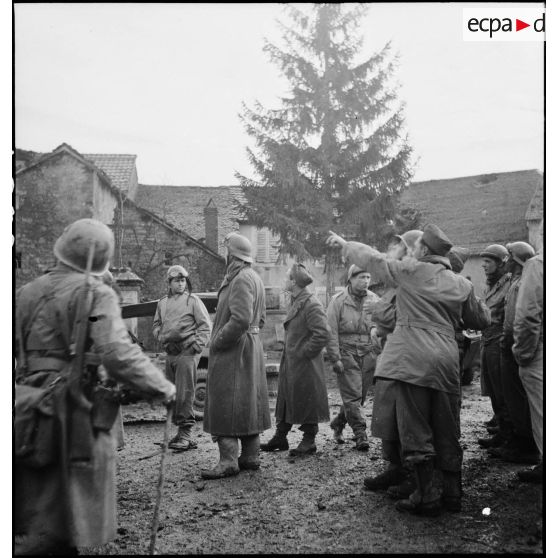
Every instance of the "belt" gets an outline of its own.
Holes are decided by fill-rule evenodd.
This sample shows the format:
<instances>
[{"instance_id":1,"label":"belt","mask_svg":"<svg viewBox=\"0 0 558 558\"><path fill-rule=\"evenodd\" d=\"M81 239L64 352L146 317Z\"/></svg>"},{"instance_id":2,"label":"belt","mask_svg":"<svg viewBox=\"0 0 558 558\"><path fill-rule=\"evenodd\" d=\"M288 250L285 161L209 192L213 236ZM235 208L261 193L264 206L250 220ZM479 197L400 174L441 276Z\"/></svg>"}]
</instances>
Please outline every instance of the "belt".
<instances>
[{"instance_id":1,"label":"belt","mask_svg":"<svg viewBox=\"0 0 558 558\"><path fill-rule=\"evenodd\" d=\"M413 320L406 318L397 318L396 322L396 326L403 326L427 330L428 331L432 331L455 339L455 329L452 327L445 324L442 324L425 320Z\"/></svg>"},{"instance_id":2,"label":"belt","mask_svg":"<svg viewBox=\"0 0 558 558\"><path fill-rule=\"evenodd\" d=\"M250 326L248 329L248 333L255 334L259 334L260 330L261 329L257 326Z\"/></svg>"},{"instance_id":3,"label":"belt","mask_svg":"<svg viewBox=\"0 0 558 558\"><path fill-rule=\"evenodd\" d=\"M345 343L355 343L370 344L371 340L369 335L364 333L360 334L356 333L345 334L341 333L339 336L339 341Z\"/></svg>"}]
</instances>

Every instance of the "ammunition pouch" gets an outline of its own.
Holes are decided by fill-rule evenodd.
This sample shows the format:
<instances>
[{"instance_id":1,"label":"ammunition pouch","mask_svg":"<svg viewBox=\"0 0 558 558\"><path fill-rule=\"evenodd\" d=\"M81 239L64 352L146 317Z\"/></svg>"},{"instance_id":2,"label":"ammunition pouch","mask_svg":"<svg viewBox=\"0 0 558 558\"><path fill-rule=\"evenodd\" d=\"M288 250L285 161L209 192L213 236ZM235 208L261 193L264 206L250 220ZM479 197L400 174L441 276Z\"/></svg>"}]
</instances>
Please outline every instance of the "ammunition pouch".
<instances>
[{"instance_id":1,"label":"ammunition pouch","mask_svg":"<svg viewBox=\"0 0 558 558\"><path fill-rule=\"evenodd\" d=\"M60 376L46 387L38 387L22 384L16 384L15 393L14 445L15 459L16 464L32 468L42 468L59 463L62 451L62 434L65 430L60 422L65 420L66 412L67 382Z\"/></svg>"},{"instance_id":2,"label":"ammunition pouch","mask_svg":"<svg viewBox=\"0 0 558 558\"><path fill-rule=\"evenodd\" d=\"M95 431L103 431L107 432L111 430L117 417L120 405L120 392L115 389L99 385L94 388L92 395L91 424Z\"/></svg>"}]
</instances>

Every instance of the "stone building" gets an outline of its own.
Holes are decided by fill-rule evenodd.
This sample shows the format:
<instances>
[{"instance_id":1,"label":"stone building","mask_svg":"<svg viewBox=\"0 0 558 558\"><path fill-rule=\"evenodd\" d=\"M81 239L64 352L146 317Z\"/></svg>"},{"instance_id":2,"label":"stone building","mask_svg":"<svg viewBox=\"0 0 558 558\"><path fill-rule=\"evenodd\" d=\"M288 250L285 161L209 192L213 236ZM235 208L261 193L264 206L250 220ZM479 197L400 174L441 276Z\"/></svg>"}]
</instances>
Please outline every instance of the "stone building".
<instances>
[{"instance_id":1,"label":"stone building","mask_svg":"<svg viewBox=\"0 0 558 558\"><path fill-rule=\"evenodd\" d=\"M215 290L221 282L225 269L225 260L218 252L149 210L140 206L130 198L137 190L137 175L134 155L120 155L82 154L65 143L48 153L30 156L28 152L16 152L15 198L15 280L16 288L41 274L54 263L53 244L66 225L77 219L87 217L98 219L112 228L115 234L116 248L112 265L119 268L128 266L145 282L142 294L143 300L158 298L165 292L165 272L171 264L180 263L189 269L194 290Z\"/></svg>"},{"instance_id":2,"label":"stone building","mask_svg":"<svg viewBox=\"0 0 558 558\"><path fill-rule=\"evenodd\" d=\"M476 292L481 293L485 287L485 276L481 266L480 252L487 246L494 243L503 244L514 241L528 241L536 248L534 236L542 217L543 179L541 172L537 170L520 171L500 173L412 183L401 195L401 204L418 210L421 217L421 226L427 223L435 223L445 232L455 245L467 248L471 255L461 275L470 277L475 287Z\"/></svg>"}]
</instances>

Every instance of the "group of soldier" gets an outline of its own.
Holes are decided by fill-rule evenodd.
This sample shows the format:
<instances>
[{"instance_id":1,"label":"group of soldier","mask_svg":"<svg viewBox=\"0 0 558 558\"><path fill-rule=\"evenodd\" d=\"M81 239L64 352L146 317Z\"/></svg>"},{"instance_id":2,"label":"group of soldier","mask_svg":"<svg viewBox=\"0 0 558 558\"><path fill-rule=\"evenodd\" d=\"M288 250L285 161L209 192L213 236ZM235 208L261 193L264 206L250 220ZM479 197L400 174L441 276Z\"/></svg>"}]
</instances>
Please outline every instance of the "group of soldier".
<instances>
[{"instance_id":1,"label":"group of soldier","mask_svg":"<svg viewBox=\"0 0 558 558\"><path fill-rule=\"evenodd\" d=\"M260 444L260 434L271 427L263 346L259 333L265 322L265 289L253 266L252 248L247 238L233 232L226 237L227 264L213 325L201 300L192 293L187 270L180 266L168 268L168 295L159 301L152 329L168 356L164 375L129 338L114 291L100 279L106 274L113 249L112 231L100 223L86 218L69 225L54 247L57 267L18 291L16 303L19 354L16 381L19 385L46 386L64 374L72 357L72 328L76 321L85 273L93 295L86 315L89 322L86 369L161 398L173 414L178 431L169 444L176 451L195 450L193 405L197 364L204 345L209 351L203 428L217 444L220 456L215 467L201 471L202 478L216 479L260 468L260 452L289 450L288 432L297 424L303 435L299 444L288 452L294 457L315 454L318 424L330 420L325 374L324 353L335 371L342 403L330 424L335 442L345 444L344 429L348 422L357 451L369 451L366 421L361 408L370 389L373 393L372 436L380 438L387 468L377 476L363 478L367 490L387 490L399 511L430 516L461 509L463 451L460 444L460 356L456 337L465 329L482 330L481 379L483 393L490 397L494 415L488 426L491 438L478 440L494 456L509 461L535 464L535 468L518 472L522 480L542 482L543 257L524 242L490 246L481 254L489 288L483 301L474 292L472 283L458 273L463 269L463 258L436 224L395 236L386 253L331 233L324 244L339 251L348 268L346 287L332 298L326 310L308 287L314 280L305 265L295 262L286 273L285 288L291 299L284 325L285 333L275 413L275 432L267 442ZM40 468L19 463L15 477L16 507L16 554L75 552L76 547L101 545L116 535L115 450L111 429L91 428L90 445L84 455L69 455ZM82 385L85 398L89 387Z\"/></svg>"}]
</instances>

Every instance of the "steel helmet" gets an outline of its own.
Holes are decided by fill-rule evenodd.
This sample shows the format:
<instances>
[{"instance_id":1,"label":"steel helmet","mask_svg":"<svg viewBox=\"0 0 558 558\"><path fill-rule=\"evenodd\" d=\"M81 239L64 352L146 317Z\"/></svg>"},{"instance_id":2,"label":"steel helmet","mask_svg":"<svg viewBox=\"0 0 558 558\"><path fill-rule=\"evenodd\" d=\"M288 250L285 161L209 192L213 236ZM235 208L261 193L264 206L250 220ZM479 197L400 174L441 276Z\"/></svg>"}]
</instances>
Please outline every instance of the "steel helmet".
<instances>
[{"instance_id":1,"label":"steel helmet","mask_svg":"<svg viewBox=\"0 0 558 558\"><path fill-rule=\"evenodd\" d=\"M422 235L422 231L418 230L410 230L400 235L394 235L403 242L409 251L413 250L417 241Z\"/></svg>"},{"instance_id":2,"label":"steel helmet","mask_svg":"<svg viewBox=\"0 0 558 558\"><path fill-rule=\"evenodd\" d=\"M53 249L56 258L68 266L80 272L86 271L90 245L94 243L94 252L91 273L96 276L102 276L108 269L114 249L114 237L110 228L101 222L90 218L78 220L66 227L56 242Z\"/></svg>"},{"instance_id":3,"label":"steel helmet","mask_svg":"<svg viewBox=\"0 0 558 558\"><path fill-rule=\"evenodd\" d=\"M347 277L347 283L354 276L364 272L365 273L370 273L367 271L359 267L355 264L353 264L349 267Z\"/></svg>"},{"instance_id":4,"label":"steel helmet","mask_svg":"<svg viewBox=\"0 0 558 558\"><path fill-rule=\"evenodd\" d=\"M188 278L189 274L188 273L183 266L179 265L171 265L167 271L167 277L168 281L170 281L175 278L180 277Z\"/></svg>"},{"instance_id":5,"label":"steel helmet","mask_svg":"<svg viewBox=\"0 0 558 558\"><path fill-rule=\"evenodd\" d=\"M241 260L249 263L253 263L252 252L252 246L249 240L241 234L235 233L229 233L225 238L224 242L229 254Z\"/></svg>"},{"instance_id":6,"label":"steel helmet","mask_svg":"<svg viewBox=\"0 0 558 558\"><path fill-rule=\"evenodd\" d=\"M481 257L488 257L499 260L503 263L507 261L510 255L508 251L505 246L498 244L493 244L484 249L480 254Z\"/></svg>"},{"instance_id":7,"label":"steel helmet","mask_svg":"<svg viewBox=\"0 0 558 558\"><path fill-rule=\"evenodd\" d=\"M506 246L506 247L510 254L512 259L516 262L523 266L526 261L530 258L535 256L535 251L533 247L527 243L520 241L509 243Z\"/></svg>"}]
</instances>

